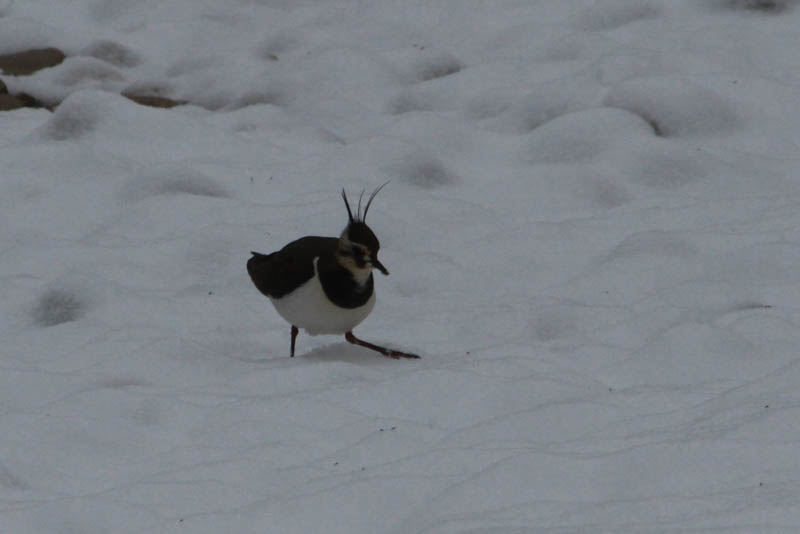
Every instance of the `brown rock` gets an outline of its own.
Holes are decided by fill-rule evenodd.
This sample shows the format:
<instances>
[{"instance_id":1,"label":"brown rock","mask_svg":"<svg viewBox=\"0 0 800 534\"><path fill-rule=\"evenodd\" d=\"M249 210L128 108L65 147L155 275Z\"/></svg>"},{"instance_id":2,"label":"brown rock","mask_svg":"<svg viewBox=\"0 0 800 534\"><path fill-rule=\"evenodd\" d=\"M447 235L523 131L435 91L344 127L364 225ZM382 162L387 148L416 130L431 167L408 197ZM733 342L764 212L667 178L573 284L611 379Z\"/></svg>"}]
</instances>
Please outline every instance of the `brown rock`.
<instances>
[{"instance_id":1,"label":"brown rock","mask_svg":"<svg viewBox=\"0 0 800 534\"><path fill-rule=\"evenodd\" d=\"M34 97L29 94L24 92L21 92L13 95L0 93L0 111L8 111L25 107L30 108L40 108L45 106Z\"/></svg>"},{"instance_id":2,"label":"brown rock","mask_svg":"<svg viewBox=\"0 0 800 534\"><path fill-rule=\"evenodd\" d=\"M0 94L8 94L8 90L6 85L1 79L0 81Z\"/></svg>"},{"instance_id":3,"label":"brown rock","mask_svg":"<svg viewBox=\"0 0 800 534\"><path fill-rule=\"evenodd\" d=\"M28 75L39 70L60 64L65 58L65 54L61 51L55 48L46 48L42 49L35 49L9 54L4 54L0 55L0 68L6 75Z\"/></svg>"},{"instance_id":4,"label":"brown rock","mask_svg":"<svg viewBox=\"0 0 800 534\"><path fill-rule=\"evenodd\" d=\"M123 93L124 96L141 105L159 108L170 108L181 105L184 105L188 102L174 100L166 97L151 95L142 95L127 93Z\"/></svg>"},{"instance_id":5,"label":"brown rock","mask_svg":"<svg viewBox=\"0 0 800 534\"><path fill-rule=\"evenodd\" d=\"M36 107L34 108L42 107L46 107L41 103L36 98L29 94L24 92L20 92L13 96L25 107Z\"/></svg>"},{"instance_id":6,"label":"brown rock","mask_svg":"<svg viewBox=\"0 0 800 534\"><path fill-rule=\"evenodd\" d=\"M7 94L0 94L0 111L9 111L17 109L24 107L23 103L18 100L15 96Z\"/></svg>"}]
</instances>

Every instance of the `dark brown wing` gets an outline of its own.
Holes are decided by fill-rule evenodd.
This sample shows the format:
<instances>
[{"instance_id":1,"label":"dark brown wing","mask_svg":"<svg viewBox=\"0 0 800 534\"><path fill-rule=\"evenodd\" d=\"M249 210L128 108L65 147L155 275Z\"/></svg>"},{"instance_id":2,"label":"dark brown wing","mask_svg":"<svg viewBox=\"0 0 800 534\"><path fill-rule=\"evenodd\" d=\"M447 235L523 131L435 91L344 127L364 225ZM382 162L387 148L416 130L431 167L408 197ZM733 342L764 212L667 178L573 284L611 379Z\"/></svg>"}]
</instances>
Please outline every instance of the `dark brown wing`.
<instances>
[{"instance_id":1,"label":"dark brown wing","mask_svg":"<svg viewBox=\"0 0 800 534\"><path fill-rule=\"evenodd\" d=\"M289 243L283 249L268 255L252 252L253 256L247 261L247 270L254 284L264 295L274 298L281 298L312 278L314 274L313 259L318 256L332 256L335 252L338 245L338 239L331 237L308 236Z\"/></svg>"}]
</instances>

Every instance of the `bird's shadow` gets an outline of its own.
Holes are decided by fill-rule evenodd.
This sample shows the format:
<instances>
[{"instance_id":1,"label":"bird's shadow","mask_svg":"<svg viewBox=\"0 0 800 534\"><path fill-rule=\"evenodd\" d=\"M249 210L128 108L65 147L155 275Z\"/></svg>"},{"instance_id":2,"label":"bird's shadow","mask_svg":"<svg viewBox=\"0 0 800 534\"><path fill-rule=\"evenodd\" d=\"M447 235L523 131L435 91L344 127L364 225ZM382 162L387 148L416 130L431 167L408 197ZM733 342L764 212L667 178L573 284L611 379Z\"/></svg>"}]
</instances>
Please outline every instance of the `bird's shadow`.
<instances>
[{"instance_id":1,"label":"bird's shadow","mask_svg":"<svg viewBox=\"0 0 800 534\"><path fill-rule=\"evenodd\" d=\"M377 352L364 348L355 346L349 343L342 342L331 344L316 348L304 354L297 354L296 357L312 360L327 362L343 362L356 365L368 366L383 365L397 361L383 355Z\"/></svg>"}]
</instances>

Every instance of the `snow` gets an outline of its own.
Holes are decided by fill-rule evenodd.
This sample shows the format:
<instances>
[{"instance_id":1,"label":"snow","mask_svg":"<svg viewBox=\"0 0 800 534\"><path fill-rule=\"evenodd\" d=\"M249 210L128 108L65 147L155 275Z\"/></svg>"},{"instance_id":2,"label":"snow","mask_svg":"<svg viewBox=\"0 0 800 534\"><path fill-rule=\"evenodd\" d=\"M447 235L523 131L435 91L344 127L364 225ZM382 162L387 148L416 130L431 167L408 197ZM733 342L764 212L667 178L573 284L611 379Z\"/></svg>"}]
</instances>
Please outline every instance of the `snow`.
<instances>
[{"instance_id":1,"label":"snow","mask_svg":"<svg viewBox=\"0 0 800 534\"><path fill-rule=\"evenodd\" d=\"M53 46L68 53L64 63L26 76L0 75L12 93L26 91L57 109L16 109L0 116L0 533L417 533L434 534L633 533L795 533L800 522L800 358L800 187L799 4L793 1L677 0L456 1L114 0L0 0L0 54ZM244 266L251 250L270 252L303 235L339 235L347 219L338 191L368 191L391 179L371 207L369 224L381 241L381 260L393 274L376 278L377 305L356 333L367 340L423 355L419 361L394 361L331 336L298 336L296 358L289 359L289 327L251 284ZM171 109L145 108L119 95L130 90L190 102Z\"/></svg>"}]
</instances>

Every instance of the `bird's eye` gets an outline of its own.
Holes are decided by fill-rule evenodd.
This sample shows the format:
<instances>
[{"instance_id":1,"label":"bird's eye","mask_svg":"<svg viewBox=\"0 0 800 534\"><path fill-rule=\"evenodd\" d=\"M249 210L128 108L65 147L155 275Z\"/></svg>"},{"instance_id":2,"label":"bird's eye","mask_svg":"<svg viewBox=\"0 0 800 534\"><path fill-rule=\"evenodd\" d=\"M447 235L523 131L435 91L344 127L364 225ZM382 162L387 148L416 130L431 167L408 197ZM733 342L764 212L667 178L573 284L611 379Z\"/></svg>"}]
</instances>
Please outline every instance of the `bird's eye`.
<instances>
[{"instance_id":1,"label":"bird's eye","mask_svg":"<svg viewBox=\"0 0 800 534\"><path fill-rule=\"evenodd\" d=\"M355 250L354 258L358 266L362 268L367 266L370 262L370 256L369 252L366 248L358 246Z\"/></svg>"}]
</instances>

